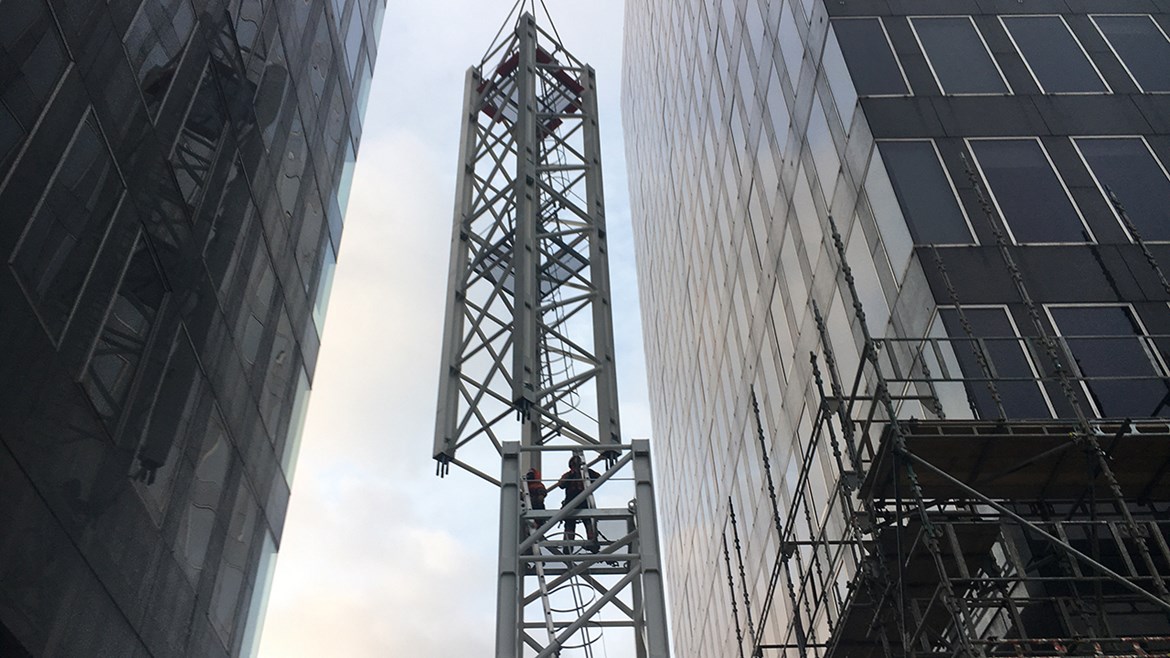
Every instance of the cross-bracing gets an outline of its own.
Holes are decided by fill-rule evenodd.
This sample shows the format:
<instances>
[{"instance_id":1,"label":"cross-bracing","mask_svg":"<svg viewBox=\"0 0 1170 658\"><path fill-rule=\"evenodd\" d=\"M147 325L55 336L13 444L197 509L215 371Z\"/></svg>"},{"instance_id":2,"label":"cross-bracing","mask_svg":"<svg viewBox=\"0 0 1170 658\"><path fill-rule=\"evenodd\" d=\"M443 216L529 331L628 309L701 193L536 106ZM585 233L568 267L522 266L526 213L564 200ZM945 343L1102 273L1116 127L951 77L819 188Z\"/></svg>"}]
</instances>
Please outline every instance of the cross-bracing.
<instances>
[{"instance_id":1,"label":"cross-bracing","mask_svg":"<svg viewBox=\"0 0 1170 658\"><path fill-rule=\"evenodd\" d=\"M453 464L499 487L501 504L496 658L592 656L623 642L639 658L668 656L666 625L648 442L623 440L619 424L594 71L567 52L555 37L537 26L532 14L524 13L467 75L434 454L440 476ZM543 509L539 481L562 484L566 498L560 509ZM570 462L561 478L540 478L541 468L557 469Z\"/></svg>"}]
</instances>

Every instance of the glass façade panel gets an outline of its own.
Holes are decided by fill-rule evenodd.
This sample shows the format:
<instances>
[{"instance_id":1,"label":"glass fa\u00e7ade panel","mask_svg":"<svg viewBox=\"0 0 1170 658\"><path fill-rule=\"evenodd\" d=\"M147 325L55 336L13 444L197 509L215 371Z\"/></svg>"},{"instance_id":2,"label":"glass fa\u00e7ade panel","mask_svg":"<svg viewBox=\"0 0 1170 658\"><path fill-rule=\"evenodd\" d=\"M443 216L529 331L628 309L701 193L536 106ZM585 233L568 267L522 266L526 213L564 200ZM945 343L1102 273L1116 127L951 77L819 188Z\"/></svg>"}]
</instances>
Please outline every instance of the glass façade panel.
<instances>
[{"instance_id":1,"label":"glass fa\u00e7ade panel","mask_svg":"<svg viewBox=\"0 0 1170 658\"><path fill-rule=\"evenodd\" d=\"M69 63L57 30L44 2L37 0L24 0L17 2L7 2L4 6L4 20L0 22L0 178L4 177L4 166L22 139L32 128Z\"/></svg>"},{"instance_id":2,"label":"glass fa\u00e7ade panel","mask_svg":"<svg viewBox=\"0 0 1170 658\"><path fill-rule=\"evenodd\" d=\"M1170 241L1170 179L1141 138L1083 138L1074 140L1106 196L1112 193L1142 238L1147 240Z\"/></svg>"},{"instance_id":3,"label":"glass fa\u00e7ade panel","mask_svg":"<svg viewBox=\"0 0 1170 658\"><path fill-rule=\"evenodd\" d=\"M1003 140L971 140L970 145L985 179L991 196L995 202L1012 236L1017 243L1072 243L1093 241L1038 140L1032 139L1007 139Z\"/></svg>"},{"instance_id":4,"label":"glass fa\u00e7ade panel","mask_svg":"<svg viewBox=\"0 0 1170 658\"><path fill-rule=\"evenodd\" d=\"M878 148L887 170L897 198L916 243L923 244L969 244L973 242L971 230L955 196L951 181L943 169L942 164L932 142L925 140L879 142Z\"/></svg>"},{"instance_id":5,"label":"glass fa\u00e7ade panel","mask_svg":"<svg viewBox=\"0 0 1170 658\"><path fill-rule=\"evenodd\" d=\"M968 397L981 419L995 419L1000 417L1000 404L1006 418L1051 418L1052 412L1038 381L1038 375L1027 352L1028 348L1003 307L963 308L962 315L971 327L970 333L964 328L958 310L954 308L941 308L940 315L948 334L953 352L961 368ZM988 379L1001 399L998 406L991 393ZM986 362L988 373L980 363L980 356Z\"/></svg>"},{"instance_id":6,"label":"glass fa\u00e7ade panel","mask_svg":"<svg viewBox=\"0 0 1170 658\"><path fill-rule=\"evenodd\" d=\"M162 275L142 236L136 242L120 284L82 379L81 384L99 415L112 431L116 426L129 396L130 389L150 339L151 333L167 292Z\"/></svg>"},{"instance_id":7,"label":"glass fa\u00e7ade panel","mask_svg":"<svg viewBox=\"0 0 1170 658\"><path fill-rule=\"evenodd\" d=\"M144 100L152 115L156 113L171 85L183 51L193 31L195 20L195 14L188 0L163 0L143 2L124 39L127 54L138 79Z\"/></svg>"},{"instance_id":8,"label":"glass fa\u00e7ade panel","mask_svg":"<svg viewBox=\"0 0 1170 658\"><path fill-rule=\"evenodd\" d=\"M1109 91L1077 40L1060 16L1003 16L1001 20L1042 89L1046 93L1088 93Z\"/></svg>"},{"instance_id":9,"label":"glass fa\u00e7ade panel","mask_svg":"<svg viewBox=\"0 0 1170 658\"><path fill-rule=\"evenodd\" d=\"M1065 306L1047 307L1048 312L1063 340L1082 380L1082 386L1100 417L1123 418L1170 416L1167 404L1170 391L1163 370L1150 350L1150 346L1142 337L1146 334L1128 306Z\"/></svg>"},{"instance_id":10,"label":"glass fa\u00e7ade panel","mask_svg":"<svg viewBox=\"0 0 1170 658\"><path fill-rule=\"evenodd\" d=\"M1144 92L1170 92L1170 41L1149 15L1112 15L1108 16L1093 16L1092 19L1118 55L1128 71Z\"/></svg>"},{"instance_id":11,"label":"glass fa\u00e7ade panel","mask_svg":"<svg viewBox=\"0 0 1170 658\"><path fill-rule=\"evenodd\" d=\"M879 18L835 19L832 24L858 96L903 95L910 93L894 54L889 40Z\"/></svg>"},{"instance_id":12,"label":"glass fa\u00e7ade panel","mask_svg":"<svg viewBox=\"0 0 1170 658\"><path fill-rule=\"evenodd\" d=\"M917 17L910 20L927 58L944 94L991 94L1010 93L1008 88L974 23L969 16L951 17Z\"/></svg>"},{"instance_id":13,"label":"glass fa\u00e7ade panel","mask_svg":"<svg viewBox=\"0 0 1170 658\"><path fill-rule=\"evenodd\" d=\"M69 148L25 231L17 248L12 263L28 294L37 306L42 318L54 336L60 336L69 318L123 194L123 185L95 118L90 114L80 125Z\"/></svg>"}]
</instances>

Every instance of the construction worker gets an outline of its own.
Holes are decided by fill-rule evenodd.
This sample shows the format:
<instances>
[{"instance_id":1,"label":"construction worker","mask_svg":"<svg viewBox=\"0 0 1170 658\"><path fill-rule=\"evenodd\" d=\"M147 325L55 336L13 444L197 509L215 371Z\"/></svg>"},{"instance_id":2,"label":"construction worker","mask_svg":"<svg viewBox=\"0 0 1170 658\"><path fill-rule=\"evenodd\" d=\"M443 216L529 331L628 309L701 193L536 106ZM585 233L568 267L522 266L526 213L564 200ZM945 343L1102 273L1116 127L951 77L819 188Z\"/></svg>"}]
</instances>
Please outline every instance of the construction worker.
<instances>
[{"instance_id":1,"label":"construction worker","mask_svg":"<svg viewBox=\"0 0 1170 658\"><path fill-rule=\"evenodd\" d=\"M548 490L542 481L540 472L535 468L530 468L525 475L530 506L534 510L545 510L545 500L547 496Z\"/></svg>"},{"instance_id":2,"label":"construction worker","mask_svg":"<svg viewBox=\"0 0 1170 658\"><path fill-rule=\"evenodd\" d=\"M565 497L562 505L562 509L586 489L587 484L600 477L598 473L585 465L583 457L579 454L574 454L569 461L569 470L564 473L557 483L548 488L549 492L559 487L565 490ZM598 547L597 534L595 522L591 520L585 520L587 537L589 541L589 550L596 551ZM577 520L571 515L564 522L566 540L574 541L576 537L575 531ZM588 498L577 505L576 509L586 509L590 506Z\"/></svg>"}]
</instances>

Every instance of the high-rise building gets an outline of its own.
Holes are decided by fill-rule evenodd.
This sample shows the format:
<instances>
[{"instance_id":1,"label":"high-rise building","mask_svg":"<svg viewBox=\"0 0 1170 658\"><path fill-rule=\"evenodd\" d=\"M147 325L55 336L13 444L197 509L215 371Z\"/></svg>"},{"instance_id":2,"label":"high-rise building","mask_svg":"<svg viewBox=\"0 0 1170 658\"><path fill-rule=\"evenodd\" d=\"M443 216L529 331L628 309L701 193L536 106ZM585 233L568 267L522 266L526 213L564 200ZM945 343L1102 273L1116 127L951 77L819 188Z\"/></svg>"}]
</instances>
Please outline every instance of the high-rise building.
<instances>
[{"instance_id":1,"label":"high-rise building","mask_svg":"<svg viewBox=\"0 0 1170 658\"><path fill-rule=\"evenodd\" d=\"M0 656L226 656L252 653L284 520L305 406L310 387L384 8L384 0L150 0L109 3L89 0L3 0L0 4L0 416Z\"/></svg>"},{"instance_id":2,"label":"high-rise building","mask_svg":"<svg viewBox=\"0 0 1170 658\"><path fill-rule=\"evenodd\" d=\"M1164 2L906 2L794 0L649 0L627 4L623 106L675 649L686 656L1165 655L1170 624L1168 373L1170 220L1170 5Z\"/></svg>"}]
</instances>

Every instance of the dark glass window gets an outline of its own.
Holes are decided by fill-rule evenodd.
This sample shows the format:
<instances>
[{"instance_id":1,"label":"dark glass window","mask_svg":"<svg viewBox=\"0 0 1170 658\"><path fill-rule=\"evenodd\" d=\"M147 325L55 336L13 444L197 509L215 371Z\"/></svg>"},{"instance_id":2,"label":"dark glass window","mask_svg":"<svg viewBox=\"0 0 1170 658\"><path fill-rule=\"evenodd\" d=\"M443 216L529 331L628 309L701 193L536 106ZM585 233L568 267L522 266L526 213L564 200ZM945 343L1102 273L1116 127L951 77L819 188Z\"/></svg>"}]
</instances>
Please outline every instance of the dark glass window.
<instances>
[{"instance_id":1,"label":"dark glass window","mask_svg":"<svg viewBox=\"0 0 1170 658\"><path fill-rule=\"evenodd\" d=\"M296 104L292 98L292 87L282 40L278 32L273 32L272 39L268 54L268 60L265 66L262 79L256 93L255 106L257 120L266 149L272 149L282 109Z\"/></svg>"},{"instance_id":2,"label":"dark glass window","mask_svg":"<svg viewBox=\"0 0 1170 658\"><path fill-rule=\"evenodd\" d=\"M9 157L15 150L25 133L23 128L0 99L0 172L4 171L3 167L7 162Z\"/></svg>"},{"instance_id":3,"label":"dark glass window","mask_svg":"<svg viewBox=\"0 0 1170 658\"><path fill-rule=\"evenodd\" d=\"M886 34L879 18L862 18L858 19L841 19L833 21L833 28L837 35L837 40L843 53L858 96L887 95L904 95L909 93L905 81Z\"/></svg>"},{"instance_id":4,"label":"dark glass window","mask_svg":"<svg viewBox=\"0 0 1170 658\"><path fill-rule=\"evenodd\" d=\"M86 370L82 385L102 419L114 428L129 394L131 385L147 346L154 323L166 294L161 275L144 239L140 237L137 241Z\"/></svg>"},{"instance_id":5,"label":"dark glass window","mask_svg":"<svg viewBox=\"0 0 1170 658\"><path fill-rule=\"evenodd\" d=\"M1039 141L1032 139L1010 139L1006 140L971 140L971 147L985 178L990 194L996 203L1011 234L1017 243L1050 243L1090 241L1087 231Z\"/></svg>"},{"instance_id":6,"label":"dark glass window","mask_svg":"<svg viewBox=\"0 0 1170 658\"><path fill-rule=\"evenodd\" d=\"M210 65L205 68L200 85L192 101L172 156L172 163L183 199L192 213L198 208L225 125L224 110L215 79L214 68Z\"/></svg>"},{"instance_id":7,"label":"dark glass window","mask_svg":"<svg viewBox=\"0 0 1170 658\"><path fill-rule=\"evenodd\" d=\"M124 39L128 56L139 81L144 99L152 114L157 110L170 86L181 55L194 27L195 18L193 10L188 0L162 0L143 2Z\"/></svg>"},{"instance_id":8,"label":"dark glass window","mask_svg":"<svg viewBox=\"0 0 1170 658\"><path fill-rule=\"evenodd\" d=\"M1061 17L1057 16L1006 16L1001 19L1043 91L1049 93L1104 92L1108 89L1084 51Z\"/></svg>"},{"instance_id":9,"label":"dark glass window","mask_svg":"<svg viewBox=\"0 0 1170 658\"><path fill-rule=\"evenodd\" d=\"M0 168L4 165L38 117L69 63L54 24L42 1L5 3L3 13L4 18L0 23Z\"/></svg>"},{"instance_id":10,"label":"dark glass window","mask_svg":"<svg viewBox=\"0 0 1170 658\"><path fill-rule=\"evenodd\" d=\"M968 17L928 17L910 19L927 58L944 93L949 94L1007 93L1009 90L973 21Z\"/></svg>"},{"instance_id":11,"label":"dark glass window","mask_svg":"<svg viewBox=\"0 0 1170 658\"><path fill-rule=\"evenodd\" d=\"M1146 340L1141 337L1144 333L1128 306L1048 307L1049 313L1066 346L1087 394L1099 416L1119 418L1123 417L1138 418L1170 415L1167 405L1167 381Z\"/></svg>"},{"instance_id":12,"label":"dark glass window","mask_svg":"<svg viewBox=\"0 0 1170 658\"><path fill-rule=\"evenodd\" d=\"M123 187L105 143L94 118L90 115L80 126L60 166L28 225L19 245L13 264L31 298L38 303L42 317L53 333L59 336L69 317L114 213L122 197Z\"/></svg>"},{"instance_id":13,"label":"dark glass window","mask_svg":"<svg viewBox=\"0 0 1170 658\"><path fill-rule=\"evenodd\" d=\"M1136 138L1079 139L1074 140L1106 194L1112 192L1143 239L1165 241L1170 241L1170 180L1142 139Z\"/></svg>"},{"instance_id":14,"label":"dark glass window","mask_svg":"<svg viewBox=\"0 0 1170 658\"><path fill-rule=\"evenodd\" d=\"M239 483L235 496L235 501L217 570L209 608L209 616L213 626L226 646L232 646L232 638L235 632L241 603L241 595L247 580L249 560L259 509L244 477Z\"/></svg>"},{"instance_id":15,"label":"dark glass window","mask_svg":"<svg viewBox=\"0 0 1170 658\"><path fill-rule=\"evenodd\" d=\"M1150 15L1128 15L1124 16L1092 16L1093 20L1116 52L1131 75L1144 92L1170 92L1170 42Z\"/></svg>"},{"instance_id":16,"label":"dark glass window","mask_svg":"<svg viewBox=\"0 0 1170 658\"><path fill-rule=\"evenodd\" d=\"M315 30L313 43L310 52L310 69L308 75L310 84L315 102L319 103L325 91L330 72L333 56L332 44L330 40L328 22L322 15Z\"/></svg>"},{"instance_id":17,"label":"dark glass window","mask_svg":"<svg viewBox=\"0 0 1170 658\"><path fill-rule=\"evenodd\" d=\"M971 328L970 333L963 327L958 311L953 308L940 309L940 314L965 378L967 394L981 419L995 419L1001 416L988 384L990 378L998 394L1005 418L1050 418L1052 413L1040 386L1036 371L1027 351L1027 347L1003 307L963 308L963 314ZM980 363L980 355L987 364L987 372Z\"/></svg>"},{"instance_id":18,"label":"dark glass window","mask_svg":"<svg viewBox=\"0 0 1170 658\"><path fill-rule=\"evenodd\" d=\"M148 423L141 438L131 476L146 485L139 491L158 523L161 519L161 513L167 509L181 458L193 424L202 378L198 376L198 360L185 332L179 331L173 342L164 374L154 397Z\"/></svg>"},{"instance_id":19,"label":"dark glass window","mask_svg":"<svg viewBox=\"0 0 1170 658\"><path fill-rule=\"evenodd\" d=\"M881 141L879 148L900 205L916 243L925 244L970 244L973 240L969 227L957 201L950 180L944 171L932 141Z\"/></svg>"},{"instance_id":20,"label":"dark glass window","mask_svg":"<svg viewBox=\"0 0 1170 658\"><path fill-rule=\"evenodd\" d=\"M296 259L301 276L305 293L309 292L312 284L315 266L319 258L322 240L322 231L325 225L325 215L316 183L311 180L307 184L308 189L304 194L303 210L301 214L301 224L296 246Z\"/></svg>"},{"instance_id":21,"label":"dark glass window","mask_svg":"<svg viewBox=\"0 0 1170 658\"><path fill-rule=\"evenodd\" d=\"M224 422L215 406L205 381L200 376L199 383L201 393L193 424L198 423L202 426L192 427L192 440L201 441L193 477L176 538L176 556L191 582L196 582L204 566L232 459L233 449Z\"/></svg>"},{"instance_id":22,"label":"dark glass window","mask_svg":"<svg viewBox=\"0 0 1170 658\"><path fill-rule=\"evenodd\" d=\"M260 407L261 417L270 437L274 439L279 435L282 416L281 412L289 407L285 404L288 398L296 360L296 341L291 322L285 309L281 308L273 337L273 343L267 364L261 364L266 366L261 392Z\"/></svg>"},{"instance_id":23,"label":"dark glass window","mask_svg":"<svg viewBox=\"0 0 1170 658\"><path fill-rule=\"evenodd\" d=\"M246 62L250 54L257 45L261 30L264 8L260 0L234 0L228 10L232 17L235 29L235 36L243 58Z\"/></svg>"}]
</instances>

